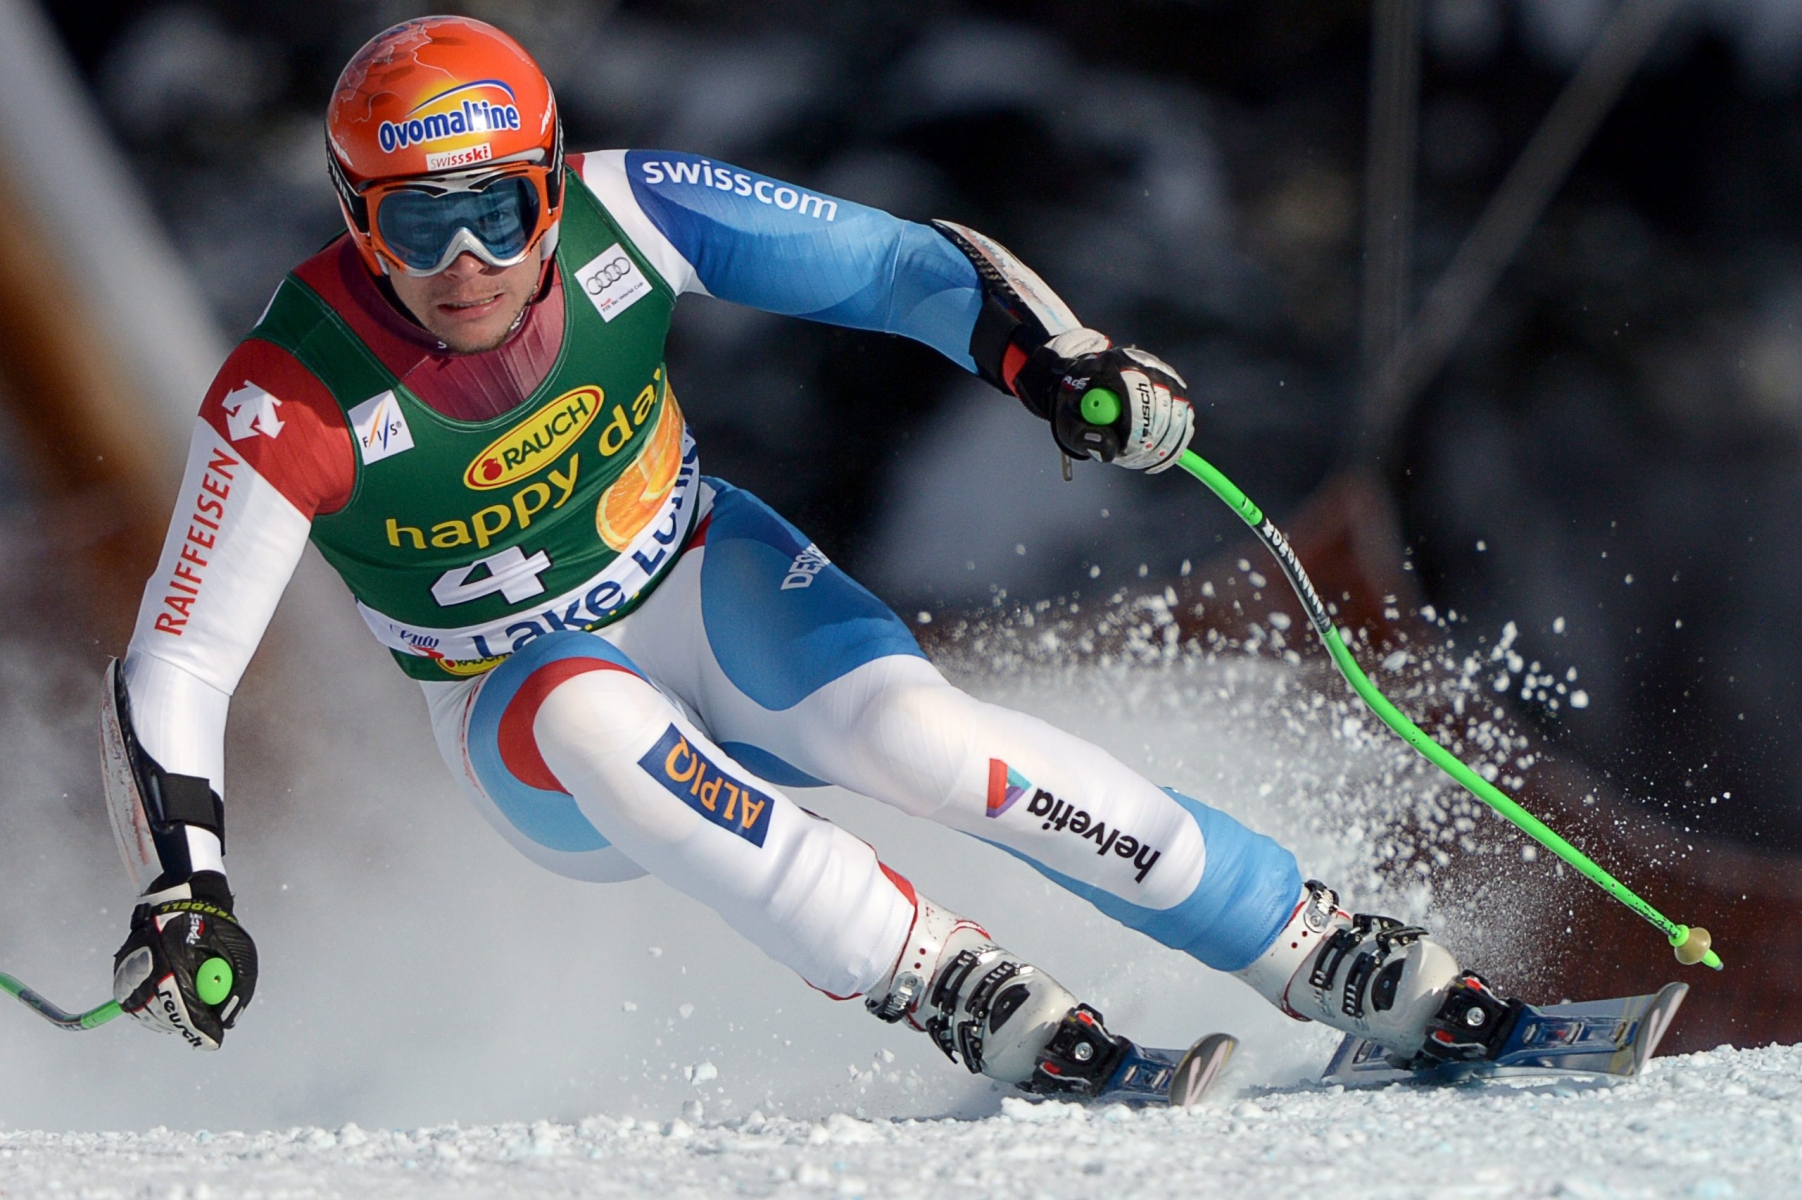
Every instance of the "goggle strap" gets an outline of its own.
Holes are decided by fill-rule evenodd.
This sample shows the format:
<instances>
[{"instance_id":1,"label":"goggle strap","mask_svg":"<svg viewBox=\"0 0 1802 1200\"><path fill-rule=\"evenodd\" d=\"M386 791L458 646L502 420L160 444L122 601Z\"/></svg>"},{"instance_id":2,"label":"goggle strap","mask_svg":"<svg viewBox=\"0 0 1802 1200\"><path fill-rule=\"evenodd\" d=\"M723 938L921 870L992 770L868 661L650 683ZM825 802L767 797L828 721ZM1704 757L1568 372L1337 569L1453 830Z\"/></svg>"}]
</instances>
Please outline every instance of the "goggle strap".
<instances>
[{"instance_id":1,"label":"goggle strap","mask_svg":"<svg viewBox=\"0 0 1802 1200\"><path fill-rule=\"evenodd\" d=\"M561 204L563 183L563 175L565 167L563 153L563 131L559 114L555 119L551 157L545 180L545 190L548 207L547 211L555 212Z\"/></svg>"},{"instance_id":2,"label":"goggle strap","mask_svg":"<svg viewBox=\"0 0 1802 1200\"><path fill-rule=\"evenodd\" d=\"M370 221L367 201L350 184L343 171L336 154L327 140L328 172L339 197L359 234L368 235L370 231Z\"/></svg>"}]
</instances>

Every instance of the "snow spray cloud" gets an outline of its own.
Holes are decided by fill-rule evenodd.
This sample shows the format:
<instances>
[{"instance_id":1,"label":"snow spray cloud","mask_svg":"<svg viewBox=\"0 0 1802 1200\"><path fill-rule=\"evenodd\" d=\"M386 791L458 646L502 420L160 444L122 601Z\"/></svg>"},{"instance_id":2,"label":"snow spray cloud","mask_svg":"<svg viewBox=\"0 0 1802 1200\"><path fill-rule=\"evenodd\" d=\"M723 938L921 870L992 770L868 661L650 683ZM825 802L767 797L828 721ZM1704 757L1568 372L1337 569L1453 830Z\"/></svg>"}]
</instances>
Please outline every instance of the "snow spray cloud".
<instances>
[{"instance_id":1,"label":"snow spray cloud","mask_svg":"<svg viewBox=\"0 0 1802 1200\"><path fill-rule=\"evenodd\" d=\"M935 653L942 663L963 664L973 688L1092 737L1156 780L1195 796L1276 837L1296 852L1305 876L1327 880L1350 906L1428 924L1466 959L1505 983L1532 971L1533 924L1566 881L1533 843L1407 747L1343 683L1305 624L1273 611L1232 637L1210 628L1197 640L1183 641L1176 592L1016 603L999 590L989 616L933 626ZM1416 615L1431 634L1378 650L1359 637L1352 646L1384 691L1489 780L1517 793L1544 754L1502 705L1536 706L1550 714L1588 705L1575 668L1557 669L1522 659L1512 621L1491 639L1428 607ZM1240 560L1247 593L1263 589L1269 580ZM1215 604L1213 584L1203 584L1204 604Z\"/></svg>"}]
</instances>

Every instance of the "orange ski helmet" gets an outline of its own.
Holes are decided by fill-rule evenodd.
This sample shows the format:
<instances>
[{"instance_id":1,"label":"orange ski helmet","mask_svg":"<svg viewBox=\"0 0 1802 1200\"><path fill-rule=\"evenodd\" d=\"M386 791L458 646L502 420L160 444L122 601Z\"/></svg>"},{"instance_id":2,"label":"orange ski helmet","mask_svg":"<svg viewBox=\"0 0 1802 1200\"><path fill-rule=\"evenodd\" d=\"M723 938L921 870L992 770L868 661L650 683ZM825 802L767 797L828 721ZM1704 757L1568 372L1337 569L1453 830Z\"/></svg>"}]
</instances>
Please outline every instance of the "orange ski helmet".
<instances>
[{"instance_id":1,"label":"orange ski helmet","mask_svg":"<svg viewBox=\"0 0 1802 1200\"><path fill-rule=\"evenodd\" d=\"M330 171L351 236L370 271L431 275L467 251L496 266L512 266L537 249L542 257L554 249L563 196L561 129L552 88L531 56L507 34L483 22L455 15L408 20L377 35L362 47L341 72L328 109L326 128Z\"/></svg>"}]
</instances>

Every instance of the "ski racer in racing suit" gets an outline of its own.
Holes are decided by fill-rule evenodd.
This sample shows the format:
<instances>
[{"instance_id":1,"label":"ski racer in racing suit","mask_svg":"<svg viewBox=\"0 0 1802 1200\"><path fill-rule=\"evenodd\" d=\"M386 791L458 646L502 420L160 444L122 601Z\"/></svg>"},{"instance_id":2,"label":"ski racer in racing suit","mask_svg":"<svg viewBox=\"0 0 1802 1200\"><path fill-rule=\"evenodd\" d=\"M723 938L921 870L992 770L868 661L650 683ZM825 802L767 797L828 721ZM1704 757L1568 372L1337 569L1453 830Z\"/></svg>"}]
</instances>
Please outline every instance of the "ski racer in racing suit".
<instances>
[{"instance_id":1,"label":"ski racer in racing suit","mask_svg":"<svg viewBox=\"0 0 1802 1200\"><path fill-rule=\"evenodd\" d=\"M486 820L520 852L561 875L602 883L650 873L699 900L813 987L924 1031L971 1070L1039 1091L1095 1091L1117 1057L1097 1013L969 920L932 903L864 842L795 804L788 790L833 783L1002 846L1127 926L1244 980L1287 1012L1376 1038L1401 1057L1442 1052L1441 1005L1471 978L1422 930L1347 912L1275 842L1043 721L972 699L942 678L898 618L755 496L704 474L662 355L673 308L685 292L921 341L1023 401L1069 455L1152 472L1171 466L1193 430L1185 382L1161 360L1083 327L1034 274L981 234L945 222L925 226L689 153L616 151L565 155L549 83L518 43L477 20L413 20L378 35L344 69L327 115L329 162L348 230L290 274L219 372L200 409L178 505L124 661L109 670L102 734L116 831L143 893L115 965L115 997L140 1021L215 1049L255 993L256 949L234 912L223 859L223 735L229 700L310 537L348 584L371 631L422 689L443 758ZM1093 385L1127 399L1113 427L1084 423L1078 400ZM1101 1053L1061 1054L1051 1043L1072 1021L1100 1034Z\"/></svg>"}]
</instances>

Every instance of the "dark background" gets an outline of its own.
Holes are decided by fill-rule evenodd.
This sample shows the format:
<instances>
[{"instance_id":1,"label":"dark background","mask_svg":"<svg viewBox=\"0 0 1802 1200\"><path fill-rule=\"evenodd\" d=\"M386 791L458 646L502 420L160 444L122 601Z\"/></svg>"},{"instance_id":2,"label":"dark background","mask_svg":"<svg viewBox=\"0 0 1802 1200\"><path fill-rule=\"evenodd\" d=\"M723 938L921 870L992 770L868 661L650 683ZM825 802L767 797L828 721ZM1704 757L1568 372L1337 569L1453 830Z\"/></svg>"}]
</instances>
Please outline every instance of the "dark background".
<instances>
[{"instance_id":1,"label":"dark background","mask_svg":"<svg viewBox=\"0 0 1802 1200\"><path fill-rule=\"evenodd\" d=\"M1797 471L1802 409L1802 9L1784 0L1697 0L1669 26L1380 466L1424 600L1455 612L1469 642L1516 622L1523 657L1579 673L1589 706L1533 716L1560 751L1608 773L1627 796L1700 830L1773 848L1802 849L1797 612L1802 595L1802 508ZM1368 4L1342 0L1059 3L537 2L452 7L499 22L538 55L557 88L571 148L668 147L704 153L919 219L943 215L993 234L1039 270L1093 326L1157 350L1190 379L1200 415L1196 445L1282 522L1346 461L1356 432L1363 181L1371 37ZM1044 429L923 347L689 300L671 343L672 368L710 469L760 493L902 610L952 610L1093 588L1158 587L1218 548L1233 519L1200 490L1177 481L1087 476L1054 504L997 484L1004 461L1057 469ZM247 332L282 273L335 234L339 219L325 176L320 120L335 74L361 41L418 8L350 2L52 3L47 6L176 244L230 337ZM1434 0L1426 4L1415 262L1417 295L1438 275L1613 7L1602 0Z\"/></svg>"}]
</instances>

